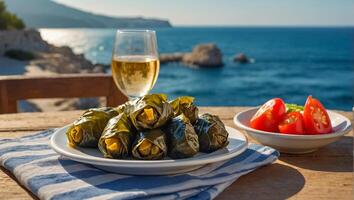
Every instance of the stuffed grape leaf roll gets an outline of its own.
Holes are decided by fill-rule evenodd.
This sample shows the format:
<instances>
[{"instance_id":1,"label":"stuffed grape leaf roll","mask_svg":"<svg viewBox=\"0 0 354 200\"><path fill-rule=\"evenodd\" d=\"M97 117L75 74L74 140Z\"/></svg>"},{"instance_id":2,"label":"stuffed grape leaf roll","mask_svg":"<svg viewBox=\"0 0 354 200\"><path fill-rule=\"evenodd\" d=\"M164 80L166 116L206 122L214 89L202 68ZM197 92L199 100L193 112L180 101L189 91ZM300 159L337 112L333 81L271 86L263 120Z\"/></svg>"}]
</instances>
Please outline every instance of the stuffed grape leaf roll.
<instances>
[{"instance_id":1,"label":"stuffed grape leaf roll","mask_svg":"<svg viewBox=\"0 0 354 200\"><path fill-rule=\"evenodd\" d=\"M174 115L178 117L181 113L182 114L190 121L192 125L197 121L198 117L198 111L199 113L197 106L194 105L194 97L185 96L179 97L172 101L170 103L174 111Z\"/></svg>"},{"instance_id":2,"label":"stuffed grape leaf roll","mask_svg":"<svg viewBox=\"0 0 354 200\"><path fill-rule=\"evenodd\" d=\"M223 123L218 116L213 115L206 113L202 115L201 115L194 126L195 130L198 135L200 150L202 152L209 153L219 149L226 146L228 143L228 133Z\"/></svg>"},{"instance_id":3,"label":"stuffed grape leaf roll","mask_svg":"<svg viewBox=\"0 0 354 200\"><path fill-rule=\"evenodd\" d=\"M133 143L136 135L136 131L132 124L130 120L125 113L122 113L117 116L111 119L110 119L101 136L98 144L99 150L103 153L104 157L111 158L128 158L130 154L131 150L132 143Z\"/></svg>"},{"instance_id":4,"label":"stuffed grape leaf roll","mask_svg":"<svg viewBox=\"0 0 354 200\"><path fill-rule=\"evenodd\" d=\"M148 130L140 132L137 136L132 148L132 156L137 159L150 160L155 160L162 159L167 155L167 151L166 138L165 133L160 129L151 129L153 130Z\"/></svg>"},{"instance_id":5,"label":"stuffed grape leaf roll","mask_svg":"<svg viewBox=\"0 0 354 200\"><path fill-rule=\"evenodd\" d=\"M120 115L120 113L124 113L128 115L129 115L133 108L134 108L134 105L135 101L133 100L132 100L125 102L126 103L120 105L115 108L114 107L115 111L117 111Z\"/></svg>"},{"instance_id":6,"label":"stuffed grape leaf roll","mask_svg":"<svg viewBox=\"0 0 354 200\"><path fill-rule=\"evenodd\" d=\"M73 123L67 130L66 135L68 139L68 144L73 147L79 146L82 147L97 147L98 141L104 129L110 118L114 117L114 116L118 115L118 112L112 108L93 108L86 111L76 120Z\"/></svg>"},{"instance_id":7,"label":"stuffed grape leaf roll","mask_svg":"<svg viewBox=\"0 0 354 200\"><path fill-rule=\"evenodd\" d=\"M198 153L199 149L198 135L196 133L193 127L190 122L181 115L175 118L174 118L167 124L163 127L163 131L166 133L168 144L168 156L175 159L191 157Z\"/></svg>"},{"instance_id":8,"label":"stuffed grape leaf roll","mask_svg":"<svg viewBox=\"0 0 354 200\"><path fill-rule=\"evenodd\" d=\"M149 95L146 95L134 101L134 108L131 108L131 111L129 115L132 122L136 129L140 131L147 129L153 129L158 128L162 126L173 117L173 110L171 106L167 101L167 96L163 94L153 94Z\"/></svg>"}]
</instances>

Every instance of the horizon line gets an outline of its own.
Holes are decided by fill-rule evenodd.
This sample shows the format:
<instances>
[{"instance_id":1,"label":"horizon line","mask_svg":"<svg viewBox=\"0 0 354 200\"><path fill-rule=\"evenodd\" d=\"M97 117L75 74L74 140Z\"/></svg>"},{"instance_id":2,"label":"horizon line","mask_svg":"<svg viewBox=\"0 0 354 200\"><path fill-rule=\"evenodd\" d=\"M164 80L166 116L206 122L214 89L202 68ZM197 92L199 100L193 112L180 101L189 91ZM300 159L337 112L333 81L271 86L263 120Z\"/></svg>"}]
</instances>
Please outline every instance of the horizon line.
<instances>
[{"instance_id":1,"label":"horizon line","mask_svg":"<svg viewBox=\"0 0 354 200\"><path fill-rule=\"evenodd\" d=\"M199 25L195 25L175 24L177 25L171 24L173 29L173 27L353 27L354 29L354 24L352 25L338 25L330 24L326 25L318 24L308 24L310 25L304 24L293 24L287 25L287 24L263 25L240 25L234 24L236 25L228 24L213 24Z\"/></svg>"},{"instance_id":2,"label":"horizon line","mask_svg":"<svg viewBox=\"0 0 354 200\"><path fill-rule=\"evenodd\" d=\"M181 28L354 28L354 25L173 25L170 27L153 27L153 29L162 29ZM122 28L124 27L25 27L28 29L113 29ZM141 29L137 27L136 29Z\"/></svg>"}]
</instances>

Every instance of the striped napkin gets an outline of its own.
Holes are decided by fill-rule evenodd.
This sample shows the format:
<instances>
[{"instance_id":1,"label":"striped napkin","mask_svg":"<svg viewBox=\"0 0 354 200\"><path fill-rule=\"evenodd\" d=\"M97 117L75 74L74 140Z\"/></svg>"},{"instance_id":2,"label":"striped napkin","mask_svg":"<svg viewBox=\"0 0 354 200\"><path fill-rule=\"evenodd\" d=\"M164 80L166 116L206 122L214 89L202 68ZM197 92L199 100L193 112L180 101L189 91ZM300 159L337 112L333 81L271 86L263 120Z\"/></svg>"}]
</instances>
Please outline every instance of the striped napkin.
<instances>
[{"instance_id":1,"label":"striped napkin","mask_svg":"<svg viewBox=\"0 0 354 200\"><path fill-rule=\"evenodd\" d=\"M242 154L228 161L211 164L191 172L177 175L161 176L137 176L123 175L111 173L97 169L89 165L83 164L61 157L50 148L49 143L49 138L55 130L51 129L31 136L27 136L17 139L4 139L0 140L0 164L14 175L18 181L40 199L213 199L227 187L241 176L250 172L261 166L272 163L278 158L279 154L277 151L269 147L253 144L249 145L248 149Z\"/></svg>"}]
</instances>

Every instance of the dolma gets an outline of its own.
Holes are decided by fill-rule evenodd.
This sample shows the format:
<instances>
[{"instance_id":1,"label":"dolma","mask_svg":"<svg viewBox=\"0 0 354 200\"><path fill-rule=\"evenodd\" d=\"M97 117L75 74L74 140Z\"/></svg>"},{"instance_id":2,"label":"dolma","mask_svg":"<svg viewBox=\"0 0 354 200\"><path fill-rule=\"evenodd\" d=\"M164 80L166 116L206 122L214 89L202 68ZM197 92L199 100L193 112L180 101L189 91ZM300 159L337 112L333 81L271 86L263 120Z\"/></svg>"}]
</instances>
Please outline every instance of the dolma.
<instances>
[{"instance_id":1,"label":"dolma","mask_svg":"<svg viewBox=\"0 0 354 200\"><path fill-rule=\"evenodd\" d=\"M110 118L111 118L119 114L112 108L106 107L108 108L93 108L86 111L76 120L73 123L68 129L66 133L68 140L68 144L73 147L79 146L82 147L97 147L98 141L104 129Z\"/></svg>"},{"instance_id":2,"label":"dolma","mask_svg":"<svg viewBox=\"0 0 354 200\"><path fill-rule=\"evenodd\" d=\"M132 148L132 156L137 159L150 160L154 160L163 159L167 154L167 150L165 133L160 129L151 129L153 130L148 130L140 132L137 136Z\"/></svg>"},{"instance_id":3,"label":"dolma","mask_svg":"<svg viewBox=\"0 0 354 200\"><path fill-rule=\"evenodd\" d=\"M132 110L134 107L134 105L136 101L132 100L126 102L125 103L120 105L115 108L114 108L117 113L118 111L119 115L120 113L124 113L128 115L132 112Z\"/></svg>"},{"instance_id":4,"label":"dolma","mask_svg":"<svg viewBox=\"0 0 354 200\"><path fill-rule=\"evenodd\" d=\"M169 123L164 126L163 130L166 134L168 143L168 156L175 159L191 157L198 153L199 149L198 135L196 133L193 127L188 120L184 119L182 115L172 119Z\"/></svg>"},{"instance_id":5,"label":"dolma","mask_svg":"<svg viewBox=\"0 0 354 200\"><path fill-rule=\"evenodd\" d=\"M125 113L122 113L117 116L111 119L110 119L101 136L98 144L99 150L103 153L104 157L111 158L125 158L129 157L131 151L131 147L136 135L136 131L131 122Z\"/></svg>"},{"instance_id":6,"label":"dolma","mask_svg":"<svg viewBox=\"0 0 354 200\"><path fill-rule=\"evenodd\" d=\"M172 101L170 103L174 111L174 116L179 116L181 113L185 117L190 121L192 125L194 125L198 118L198 111L199 113L197 106L194 105L194 97L184 96L180 97L179 97Z\"/></svg>"},{"instance_id":7,"label":"dolma","mask_svg":"<svg viewBox=\"0 0 354 200\"><path fill-rule=\"evenodd\" d=\"M136 129L140 131L147 129L153 129L158 128L162 126L173 117L173 110L171 106L167 101L167 96L163 94L152 94L150 95L146 95L138 99L134 103L134 108L131 108L131 111L129 115L132 122Z\"/></svg>"},{"instance_id":8,"label":"dolma","mask_svg":"<svg viewBox=\"0 0 354 200\"><path fill-rule=\"evenodd\" d=\"M202 115L201 115L194 126L195 130L198 135L200 150L202 152L209 153L219 149L226 146L228 143L228 133L223 123L218 116L212 115L207 113Z\"/></svg>"}]
</instances>

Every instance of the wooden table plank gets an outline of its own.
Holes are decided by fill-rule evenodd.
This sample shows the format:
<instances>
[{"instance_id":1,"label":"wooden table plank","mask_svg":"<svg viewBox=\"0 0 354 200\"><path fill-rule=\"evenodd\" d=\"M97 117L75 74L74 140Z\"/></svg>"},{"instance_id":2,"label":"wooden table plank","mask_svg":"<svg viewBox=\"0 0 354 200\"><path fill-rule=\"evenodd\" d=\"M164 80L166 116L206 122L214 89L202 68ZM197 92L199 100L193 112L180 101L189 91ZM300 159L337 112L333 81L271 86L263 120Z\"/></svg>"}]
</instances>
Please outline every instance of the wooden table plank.
<instances>
[{"instance_id":1,"label":"wooden table plank","mask_svg":"<svg viewBox=\"0 0 354 200\"><path fill-rule=\"evenodd\" d=\"M242 177L223 192L217 199L283 199L287 198L296 199L353 199L353 133L352 131L340 140L313 153L298 155L282 154L276 163L261 168L247 175ZM12 138L32 134L48 128L59 127L69 123L80 115L83 111L63 111L65 112L45 113L25 113L0 115L0 138ZM1 199L32 199L31 195L29 194L5 173L0 170L0 191ZM242 107L200 107L201 113L208 112L219 115L225 124L236 128L232 121L234 115L238 112L248 108ZM353 112L339 112L353 121ZM251 138L249 138L250 142L256 142Z\"/></svg>"},{"instance_id":2,"label":"wooden table plank","mask_svg":"<svg viewBox=\"0 0 354 200\"><path fill-rule=\"evenodd\" d=\"M35 113L28 113L8 114L4 114L0 115L0 132L21 131L29 131L44 130L49 128L53 128L60 127L66 124L70 123L80 115L84 111L63 111L59 112Z\"/></svg>"}]
</instances>

